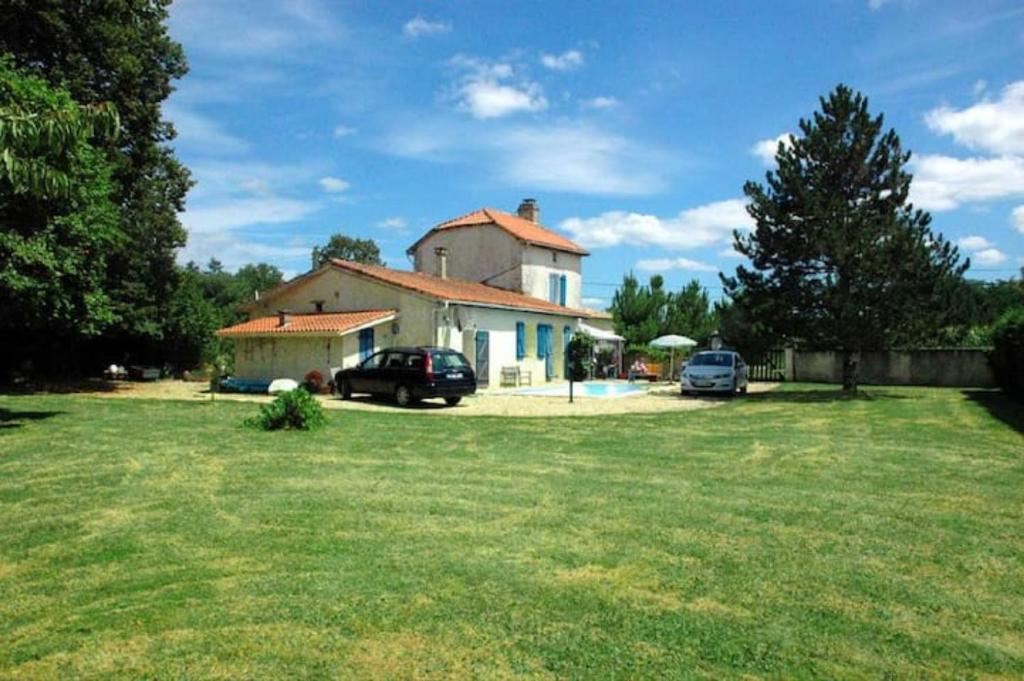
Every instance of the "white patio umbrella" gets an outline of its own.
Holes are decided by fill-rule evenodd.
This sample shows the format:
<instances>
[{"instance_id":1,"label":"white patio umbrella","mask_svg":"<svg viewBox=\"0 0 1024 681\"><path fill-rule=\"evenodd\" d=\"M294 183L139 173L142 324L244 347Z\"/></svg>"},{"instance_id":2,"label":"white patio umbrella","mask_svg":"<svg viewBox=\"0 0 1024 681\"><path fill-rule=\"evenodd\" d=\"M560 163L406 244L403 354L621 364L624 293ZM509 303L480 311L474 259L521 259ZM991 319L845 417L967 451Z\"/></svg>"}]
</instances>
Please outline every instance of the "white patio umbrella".
<instances>
[{"instance_id":1,"label":"white patio umbrella","mask_svg":"<svg viewBox=\"0 0 1024 681\"><path fill-rule=\"evenodd\" d=\"M697 345L697 342L687 337L679 335L669 334L657 338L651 341L650 345L657 347L666 348L670 349L670 368L669 381L674 380L674 349L680 347L693 347Z\"/></svg>"}]
</instances>

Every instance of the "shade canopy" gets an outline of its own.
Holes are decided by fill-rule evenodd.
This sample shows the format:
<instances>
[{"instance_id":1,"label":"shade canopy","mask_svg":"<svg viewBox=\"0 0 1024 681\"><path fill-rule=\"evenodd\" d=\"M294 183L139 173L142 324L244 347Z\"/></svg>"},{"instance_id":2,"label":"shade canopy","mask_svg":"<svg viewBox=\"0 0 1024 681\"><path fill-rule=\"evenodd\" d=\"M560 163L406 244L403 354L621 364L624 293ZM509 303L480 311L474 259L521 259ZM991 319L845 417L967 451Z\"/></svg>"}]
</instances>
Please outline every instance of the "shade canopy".
<instances>
[{"instance_id":1,"label":"shade canopy","mask_svg":"<svg viewBox=\"0 0 1024 681\"><path fill-rule=\"evenodd\" d=\"M670 335L661 336L651 341L650 345L657 347L667 348L690 347L696 346L697 342L687 337L683 336L670 334Z\"/></svg>"},{"instance_id":2,"label":"shade canopy","mask_svg":"<svg viewBox=\"0 0 1024 681\"><path fill-rule=\"evenodd\" d=\"M588 325L584 323L579 323L579 331L583 332L599 341L622 341L626 339L612 332Z\"/></svg>"}]
</instances>

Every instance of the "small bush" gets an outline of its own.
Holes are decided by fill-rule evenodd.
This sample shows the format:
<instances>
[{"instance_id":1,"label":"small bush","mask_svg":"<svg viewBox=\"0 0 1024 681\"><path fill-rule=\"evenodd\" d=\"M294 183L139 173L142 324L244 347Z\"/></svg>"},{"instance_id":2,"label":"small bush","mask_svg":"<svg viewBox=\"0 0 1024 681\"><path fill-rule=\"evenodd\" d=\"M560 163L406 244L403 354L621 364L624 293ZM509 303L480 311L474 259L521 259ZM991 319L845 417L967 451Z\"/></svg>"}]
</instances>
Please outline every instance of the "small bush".
<instances>
[{"instance_id":1,"label":"small bush","mask_svg":"<svg viewBox=\"0 0 1024 681\"><path fill-rule=\"evenodd\" d=\"M1005 392L1019 399L1024 399L1024 308L1015 308L1004 313L993 326L992 331L993 350L990 354L990 361L997 381Z\"/></svg>"},{"instance_id":2,"label":"small bush","mask_svg":"<svg viewBox=\"0 0 1024 681\"><path fill-rule=\"evenodd\" d=\"M322 427L327 422L321 404L307 391L302 387L280 394L269 404L262 406L257 416L246 420L246 425L265 430L293 429L302 430L312 430Z\"/></svg>"}]
</instances>

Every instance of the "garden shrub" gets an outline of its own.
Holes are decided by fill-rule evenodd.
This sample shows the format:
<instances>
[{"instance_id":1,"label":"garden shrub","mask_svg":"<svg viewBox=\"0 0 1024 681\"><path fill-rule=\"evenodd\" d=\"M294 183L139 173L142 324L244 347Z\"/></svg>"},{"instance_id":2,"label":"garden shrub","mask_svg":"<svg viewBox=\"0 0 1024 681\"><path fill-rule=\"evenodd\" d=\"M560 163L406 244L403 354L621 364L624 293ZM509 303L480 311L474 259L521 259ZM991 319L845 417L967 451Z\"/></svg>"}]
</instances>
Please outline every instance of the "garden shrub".
<instances>
[{"instance_id":1,"label":"garden shrub","mask_svg":"<svg viewBox=\"0 0 1024 681\"><path fill-rule=\"evenodd\" d=\"M246 425L265 430L294 429L301 430L312 430L322 427L327 421L321 405L306 389L301 387L293 390L281 393L269 404L262 406L257 416L246 420Z\"/></svg>"},{"instance_id":2,"label":"garden shrub","mask_svg":"<svg viewBox=\"0 0 1024 681\"><path fill-rule=\"evenodd\" d=\"M997 381L1005 392L1019 399L1024 399L1024 308L1015 308L1005 312L992 327L992 340L993 348L989 357Z\"/></svg>"}]
</instances>

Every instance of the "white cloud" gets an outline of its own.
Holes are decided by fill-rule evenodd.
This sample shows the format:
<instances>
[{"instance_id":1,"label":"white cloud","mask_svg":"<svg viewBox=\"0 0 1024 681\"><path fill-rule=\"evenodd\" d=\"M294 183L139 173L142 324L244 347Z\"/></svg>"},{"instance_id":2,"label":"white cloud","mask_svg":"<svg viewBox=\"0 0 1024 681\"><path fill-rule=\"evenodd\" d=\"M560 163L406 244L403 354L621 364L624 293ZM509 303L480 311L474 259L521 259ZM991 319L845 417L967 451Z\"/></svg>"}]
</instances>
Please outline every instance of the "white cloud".
<instances>
[{"instance_id":1,"label":"white cloud","mask_svg":"<svg viewBox=\"0 0 1024 681\"><path fill-rule=\"evenodd\" d=\"M1011 217L1014 226L1018 232L1024 234L1024 205L1016 207L1012 212Z\"/></svg>"},{"instance_id":2,"label":"white cloud","mask_svg":"<svg viewBox=\"0 0 1024 681\"><path fill-rule=\"evenodd\" d=\"M197 183L187 197L187 209L178 216L190 235L186 247L179 252L178 260L204 262L215 256L230 269L255 260L269 260L282 266L290 260L305 268L310 249L305 244L289 243L283 245L266 243L267 236L264 230L267 226L294 223L311 215L322 208L320 203L291 196L293 192L300 191L318 175L315 164L291 165L276 165L257 162L230 162L206 160L189 164Z\"/></svg>"},{"instance_id":3,"label":"white cloud","mask_svg":"<svg viewBox=\"0 0 1024 681\"><path fill-rule=\"evenodd\" d=\"M744 258L745 256L737 251L736 252L735 248L731 245L717 252L717 256L725 258L731 258L735 259Z\"/></svg>"},{"instance_id":4,"label":"white cloud","mask_svg":"<svg viewBox=\"0 0 1024 681\"><path fill-rule=\"evenodd\" d=\"M359 131L355 128L344 125L337 125L333 130L333 136L338 139L354 135Z\"/></svg>"},{"instance_id":5,"label":"white cloud","mask_svg":"<svg viewBox=\"0 0 1024 681\"><path fill-rule=\"evenodd\" d=\"M679 270L703 272L717 272L719 267L687 258L662 258L660 259L646 259L637 261L635 267L642 271L662 272L672 270Z\"/></svg>"},{"instance_id":6,"label":"white cloud","mask_svg":"<svg viewBox=\"0 0 1024 681\"><path fill-rule=\"evenodd\" d=\"M992 244L985 237L974 235L966 237L957 240L957 245L962 248L969 251L980 251L986 249L991 248Z\"/></svg>"},{"instance_id":7,"label":"white cloud","mask_svg":"<svg viewBox=\"0 0 1024 681\"><path fill-rule=\"evenodd\" d=\"M257 197L225 201L206 207L190 209L181 214L182 223L188 228L190 235L223 233L237 228L255 225L274 224L294 222L304 218L319 207L315 204L300 200L275 197Z\"/></svg>"},{"instance_id":8,"label":"white cloud","mask_svg":"<svg viewBox=\"0 0 1024 681\"><path fill-rule=\"evenodd\" d=\"M499 134L492 140L502 160L498 170L510 182L524 186L591 194L613 194L630 195L649 194L661 189L664 183L657 174L649 169L657 166L658 152L635 148L625 139L591 126L563 124L551 126L518 127Z\"/></svg>"},{"instance_id":9,"label":"white cloud","mask_svg":"<svg viewBox=\"0 0 1024 681\"><path fill-rule=\"evenodd\" d=\"M440 21L432 21L425 19L420 15L404 23L403 32L408 36L414 38L422 36L431 36L449 33L453 30L450 22Z\"/></svg>"},{"instance_id":10,"label":"white cloud","mask_svg":"<svg viewBox=\"0 0 1024 681\"><path fill-rule=\"evenodd\" d=\"M246 141L225 131L219 122L188 107L177 104L169 103L163 106L164 116L173 123L178 134L173 144L180 149L187 149L215 155L240 153L248 149L249 145Z\"/></svg>"},{"instance_id":11,"label":"white cloud","mask_svg":"<svg viewBox=\"0 0 1024 681\"><path fill-rule=\"evenodd\" d=\"M537 85L533 84L521 89L514 86L501 84L494 81L481 80L466 83L463 88L463 107L475 117L481 119L496 118L520 111L529 112L541 111L547 107L547 102Z\"/></svg>"},{"instance_id":12,"label":"white cloud","mask_svg":"<svg viewBox=\"0 0 1024 681\"><path fill-rule=\"evenodd\" d=\"M746 202L741 199L731 199L707 204L683 211L673 218L661 218L653 215L618 211L607 212L592 218L570 218L561 223L560 228L571 235L575 241L592 248L610 247L622 244L633 245L650 245L673 249L691 249L720 242L722 238L736 229L750 229L754 223L746 211Z\"/></svg>"},{"instance_id":13,"label":"white cloud","mask_svg":"<svg viewBox=\"0 0 1024 681\"><path fill-rule=\"evenodd\" d=\"M172 36L183 43L187 53L203 52L262 58L267 56L298 55L312 43L334 40L344 31L336 22L337 13L317 0L287 0L271 3L246 3L242 12L237 3L226 0L178 0L171 5L169 22Z\"/></svg>"},{"instance_id":14,"label":"white cloud","mask_svg":"<svg viewBox=\"0 0 1024 681\"><path fill-rule=\"evenodd\" d=\"M789 143L790 133L786 132L774 138L760 140L751 147L750 152L761 159L764 164L769 166L774 164L778 145L781 143L788 147Z\"/></svg>"},{"instance_id":15,"label":"white cloud","mask_svg":"<svg viewBox=\"0 0 1024 681\"><path fill-rule=\"evenodd\" d=\"M911 200L917 207L936 212L954 209L964 203L1007 199L1024 196L1024 159L1008 156L993 158L958 158L941 155L920 155L912 158L911 165L914 177L911 187Z\"/></svg>"},{"instance_id":16,"label":"white cloud","mask_svg":"<svg viewBox=\"0 0 1024 681\"><path fill-rule=\"evenodd\" d=\"M609 109L618 107L621 104L617 98L609 96L598 96L593 98L584 100L580 102L581 108L588 109L595 109L599 110L604 109Z\"/></svg>"},{"instance_id":17,"label":"white cloud","mask_svg":"<svg viewBox=\"0 0 1024 681\"><path fill-rule=\"evenodd\" d=\"M408 222L404 217L396 216L384 219L377 223L377 226L383 229L392 230L402 233L407 231Z\"/></svg>"},{"instance_id":18,"label":"white cloud","mask_svg":"<svg viewBox=\"0 0 1024 681\"><path fill-rule=\"evenodd\" d=\"M979 79L972 85L972 92L975 97L979 97L985 93L988 87L987 81L983 79Z\"/></svg>"},{"instance_id":19,"label":"white cloud","mask_svg":"<svg viewBox=\"0 0 1024 681\"><path fill-rule=\"evenodd\" d=\"M325 192L332 193L342 193L350 187L350 183L340 178L327 176L320 179L318 183Z\"/></svg>"},{"instance_id":20,"label":"white cloud","mask_svg":"<svg viewBox=\"0 0 1024 681\"><path fill-rule=\"evenodd\" d=\"M582 304L586 307L593 309L604 309L607 303L606 298L592 297L584 297L582 300Z\"/></svg>"},{"instance_id":21,"label":"white cloud","mask_svg":"<svg viewBox=\"0 0 1024 681\"><path fill-rule=\"evenodd\" d=\"M1001 264L1007 259L1007 256L999 250L987 238L977 235L972 235L957 240L957 245L964 250L970 252L972 264L990 266Z\"/></svg>"},{"instance_id":22,"label":"white cloud","mask_svg":"<svg viewBox=\"0 0 1024 681\"><path fill-rule=\"evenodd\" d=\"M881 8L886 4L887 4L892 0L868 0L868 5L871 10L877 10Z\"/></svg>"},{"instance_id":23,"label":"white cloud","mask_svg":"<svg viewBox=\"0 0 1024 681\"><path fill-rule=\"evenodd\" d=\"M545 67L549 69L561 71L568 71L576 69L582 66L584 62L583 54L574 48L559 55L546 54L542 54L541 59L541 64Z\"/></svg>"},{"instance_id":24,"label":"white cloud","mask_svg":"<svg viewBox=\"0 0 1024 681\"><path fill-rule=\"evenodd\" d=\"M458 108L478 119L494 119L521 112L538 112L547 108L548 103L539 84L522 78L516 79L512 65L502 62L495 63L469 56L459 55L449 60L449 65L463 72L454 94Z\"/></svg>"},{"instance_id":25,"label":"white cloud","mask_svg":"<svg viewBox=\"0 0 1024 681\"><path fill-rule=\"evenodd\" d=\"M248 178L239 182L239 186L243 189L257 196L267 196L271 194L270 184L264 179L260 178Z\"/></svg>"},{"instance_id":26,"label":"white cloud","mask_svg":"<svg viewBox=\"0 0 1024 681\"><path fill-rule=\"evenodd\" d=\"M964 109L958 110L943 106L926 113L925 120L930 129L938 133L952 135L955 141L970 148L983 150L998 155L1024 155L1024 79L1007 85L996 100L984 100Z\"/></svg>"},{"instance_id":27,"label":"white cloud","mask_svg":"<svg viewBox=\"0 0 1024 681\"><path fill-rule=\"evenodd\" d=\"M992 266L1000 264L1006 261L1007 256L996 248L989 248L973 253L971 257L972 264L976 264L988 266Z\"/></svg>"},{"instance_id":28,"label":"white cloud","mask_svg":"<svg viewBox=\"0 0 1024 681\"><path fill-rule=\"evenodd\" d=\"M452 125L436 121L412 122L403 126L383 141L382 150L397 156L452 163L471 164L480 174L490 174L493 181L529 190L559 191L600 195L645 195L661 191L666 185L662 173L675 161L661 150L649 148L590 124L569 122L549 125L509 125L497 127L478 125Z\"/></svg>"}]
</instances>

